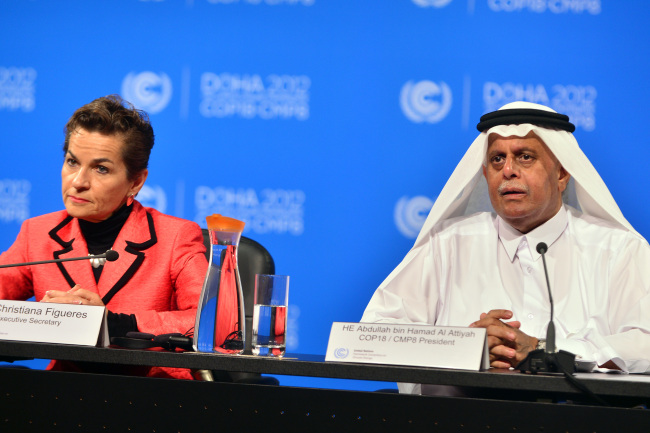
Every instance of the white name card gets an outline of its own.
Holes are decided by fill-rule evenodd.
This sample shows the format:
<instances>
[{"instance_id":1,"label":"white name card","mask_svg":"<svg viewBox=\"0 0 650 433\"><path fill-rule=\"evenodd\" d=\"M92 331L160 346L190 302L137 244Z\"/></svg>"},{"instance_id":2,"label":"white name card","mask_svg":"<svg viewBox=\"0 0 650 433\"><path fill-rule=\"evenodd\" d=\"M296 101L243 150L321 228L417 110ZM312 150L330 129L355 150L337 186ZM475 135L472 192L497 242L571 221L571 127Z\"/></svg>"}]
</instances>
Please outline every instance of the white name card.
<instances>
[{"instance_id":1,"label":"white name card","mask_svg":"<svg viewBox=\"0 0 650 433\"><path fill-rule=\"evenodd\" d=\"M361 363L405 365L480 371L489 368L489 359L485 328L447 327L375 323L354 323L334 322L332 326L325 361Z\"/></svg>"},{"instance_id":2,"label":"white name card","mask_svg":"<svg viewBox=\"0 0 650 433\"><path fill-rule=\"evenodd\" d=\"M109 342L106 321L106 308L98 306L46 303L19 301L0 300L0 340L9 340L95 346L108 346Z\"/></svg>"}]
</instances>

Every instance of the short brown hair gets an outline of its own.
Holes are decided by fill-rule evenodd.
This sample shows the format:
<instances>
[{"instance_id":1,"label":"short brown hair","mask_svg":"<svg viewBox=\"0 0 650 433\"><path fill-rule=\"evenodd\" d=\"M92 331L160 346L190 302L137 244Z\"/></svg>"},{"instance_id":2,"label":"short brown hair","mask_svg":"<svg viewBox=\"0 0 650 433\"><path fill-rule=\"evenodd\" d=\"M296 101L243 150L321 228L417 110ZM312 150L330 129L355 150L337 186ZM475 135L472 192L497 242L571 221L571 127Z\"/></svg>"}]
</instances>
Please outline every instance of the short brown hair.
<instances>
[{"instance_id":1,"label":"short brown hair","mask_svg":"<svg viewBox=\"0 0 650 433\"><path fill-rule=\"evenodd\" d=\"M77 109L64 127L65 139L63 147L64 155L67 154L70 137L73 132L80 129L90 132L96 132L106 135L117 135L123 140L122 157L127 169L127 175L130 180L147 167L151 150L154 144L154 132L146 112L137 109L130 103L124 100L118 95L109 95L97 99Z\"/></svg>"}]
</instances>

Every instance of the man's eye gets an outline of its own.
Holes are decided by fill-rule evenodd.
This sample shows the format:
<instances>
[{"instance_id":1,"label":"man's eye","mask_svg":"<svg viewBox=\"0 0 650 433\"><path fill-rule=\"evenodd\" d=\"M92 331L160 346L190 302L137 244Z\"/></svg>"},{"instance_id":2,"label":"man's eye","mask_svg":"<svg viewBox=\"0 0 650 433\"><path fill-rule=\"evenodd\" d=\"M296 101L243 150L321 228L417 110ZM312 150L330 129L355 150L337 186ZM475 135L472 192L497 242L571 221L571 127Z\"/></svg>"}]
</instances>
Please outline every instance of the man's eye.
<instances>
[{"instance_id":1,"label":"man's eye","mask_svg":"<svg viewBox=\"0 0 650 433\"><path fill-rule=\"evenodd\" d=\"M73 166L77 165L77 161L75 159L71 158L67 158L66 163L71 166Z\"/></svg>"},{"instance_id":2,"label":"man's eye","mask_svg":"<svg viewBox=\"0 0 650 433\"><path fill-rule=\"evenodd\" d=\"M495 163L501 163L503 160L504 159L500 156L496 156L492 157L492 162Z\"/></svg>"},{"instance_id":3,"label":"man's eye","mask_svg":"<svg viewBox=\"0 0 650 433\"><path fill-rule=\"evenodd\" d=\"M523 154L521 157L521 159L525 161L529 161L533 159L533 157L532 156L527 154Z\"/></svg>"},{"instance_id":4,"label":"man's eye","mask_svg":"<svg viewBox=\"0 0 650 433\"><path fill-rule=\"evenodd\" d=\"M107 167L99 165L98 167L97 165L97 171L102 174L107 174L109 171Z\"/></svg>"}]
</instances>

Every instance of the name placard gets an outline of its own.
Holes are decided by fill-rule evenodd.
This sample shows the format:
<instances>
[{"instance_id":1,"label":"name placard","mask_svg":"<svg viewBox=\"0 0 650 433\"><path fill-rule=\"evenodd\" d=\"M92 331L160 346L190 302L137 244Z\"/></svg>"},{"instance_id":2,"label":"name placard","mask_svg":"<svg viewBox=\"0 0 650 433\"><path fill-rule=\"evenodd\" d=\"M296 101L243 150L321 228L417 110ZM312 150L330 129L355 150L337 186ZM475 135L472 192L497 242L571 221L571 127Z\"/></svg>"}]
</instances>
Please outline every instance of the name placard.
<instances>
[{"instance_id":1,"label":"name placard","mask_svg":"<svg viewBox=\"0 0 650 433\"><path fill-rule=\"evenodd\" d=\"M77 345L98 346L108 346L108 335L106 323L106 308L98 306L46 303L20 301L0 300L0 339L7 340L54 343Z\"/></svg>"},{"instance_id":2,"label":"name placard","mask_svg":"<svg viewBox=\"0 0 650 433\"><path fill-rule=\"evenodd\" d=\"M356 323L334 322L332 326L325 361L419 366L468 370L480 370L489 368L489 359L485 328L449 327L375 323Z\"/></svg>"}]
</instances>

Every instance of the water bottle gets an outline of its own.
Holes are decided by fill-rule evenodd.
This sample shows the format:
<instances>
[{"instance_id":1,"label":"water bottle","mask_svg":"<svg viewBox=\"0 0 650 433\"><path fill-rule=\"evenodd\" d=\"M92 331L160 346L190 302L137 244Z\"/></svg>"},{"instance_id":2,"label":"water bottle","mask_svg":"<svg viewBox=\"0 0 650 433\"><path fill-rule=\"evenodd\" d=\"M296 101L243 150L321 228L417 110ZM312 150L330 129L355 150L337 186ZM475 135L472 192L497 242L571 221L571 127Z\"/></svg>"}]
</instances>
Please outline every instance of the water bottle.
<instances>
[{"instance_id":1,"label":"water bottle","mask_svg":"<svg viewBox=\"0 0 650 433\"><path fill-rule=\"evenodd\" d=\"M245 314L243 294L237 262L238 246L245 223L235 219L216 214L206 217L211 244L211 249L208 269L204 282L196 318L194 336L194 349L200 352L208 352L232 354L240 354L244 351L245 325Z\"/></svg>"}]
</instances>

